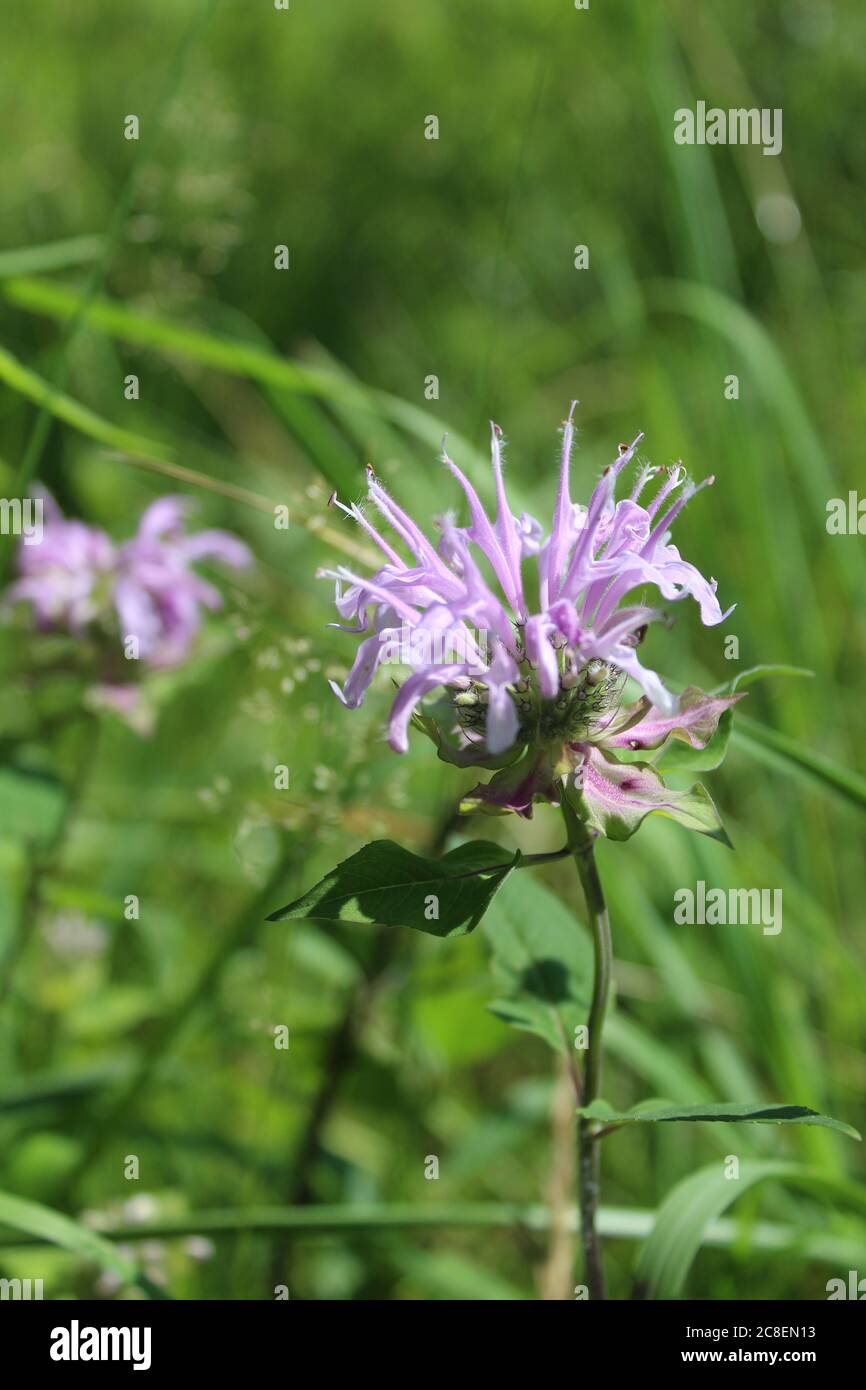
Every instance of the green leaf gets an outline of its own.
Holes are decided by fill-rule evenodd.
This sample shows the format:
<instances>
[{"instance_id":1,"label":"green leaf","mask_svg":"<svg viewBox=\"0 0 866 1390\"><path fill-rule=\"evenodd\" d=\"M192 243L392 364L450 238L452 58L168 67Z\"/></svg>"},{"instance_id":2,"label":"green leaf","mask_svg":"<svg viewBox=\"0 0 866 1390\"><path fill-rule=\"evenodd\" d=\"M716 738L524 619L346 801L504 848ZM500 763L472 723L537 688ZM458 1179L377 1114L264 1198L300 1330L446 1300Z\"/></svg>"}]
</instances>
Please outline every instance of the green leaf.
<instances>
[{"instance_id":1,"label":"green leaf","mask_svg":"<svg viewBox=\"0 0 866 1390\"><path fill-rule=\"evenodd\" d=\"M27 275L37 272L49 271L92 262L98 259L104 252L104 238L98 235L84 235L39 245L18 248L0 252L0 277Z\"/></svg>"},{"instance_id":2,"label":"green leaf","mask_svg":"<svg viewBox=\"0 0 866 1390\"><path fill-rule=\"evenodd\" d=\"M797 1187L828 1193L862 1210L866 1209L866 1195L861 1188L824 1172L791 1162L770 1160L761 1162L745 1161L740 1163L737 1179L728 1178L725 1165L714 1163L687 1177L670 1191L660 1207L651 1233L641 1250L635 1270L638 1296L672 1300L679 1297L689 1270L703 1239L707 1226L752 1186L765 1180L777 1179Z\"/></svg>"},{"instance_id":3,"label":"green leaf","mask_svg":"<svg viewBox=\"0 0 866 1390\"><path fill-rule=\"evenodd\" d=\"M246 1206L163 1214L149 1220L112 1225L111 1240L121 1242L179 1238L186 1235L290 1232L323 1234L456 1231L460 1230L546 1232L561 1217L547 1206L517 1204L501 1201L450 1202L445 1200L414 1201L318 1203L280 1207ZM750 1247L781 1259L792 1253L799 1259L823 1264L856 1260L851 1250L862 1251L862 1240L855 1234L837 1234L812 1227L757 1222L749 1228ZM866 1211L866 1192L852 1184L834 1180L816 1171L779 1161L763 1165L774 1170L765 1176L784 1177L793 1185L832 1193L857 1211ZM659 1214L644 1208L599 1207L597 1229L605 1239L632 1241L649 1239ZM734 1222L714 1222L704 1230L703 1241L714 1248L738 1248L743 1239ZM21 1234L0 1238L0 1248L5 1252L35 1248L45 1243L45 1236ZM729 1201L739 1195L740 1184L725 1179L725 1195ZM705 1172L718 1177L718 1168L715 1164Z\"/></svg>"},{"instance_id":4,"label":"green leaf","mask_svg":"<svg viewBox=\"0 0 866 1390\"><path fill-rule=\"evenodd\" d=\"M649 303L661 311L681 313L707 326L720 335L742 357L763 399L776 415L780 437L784 439L799 473L802 486L817 514L824 514L827 498L835 495L834 471L821 433L814 425L792 373L771 334L747 308L710 285L684 281L661 280L647 282L645 289ZM863 560L860 547L844 545L832 548L836 563L853 587L862 584Z\"/></svg>"},{"instance_id":5,"label":"green leaf","mask_svg":"<svg viewBox=\"0 0 866 1390\"><path fill-rule=\"evenodd\" d=\"M82 315L88 327L122 341L195 361L217 371L253 380L265 387L317 397L388 421L438 455L446 425L433 414L388 392L371 389L342 368L338 370L310 366L287 359L278 352L232 336L201 331L100 296L87 296L75 287L23 275L2 280L0 294L16 306L66 322ZM483 489L488 475L487 461L468 442L452 431L449 437L451 450L456 452ZM522 505L519 488L511 487L512 506ZM44 407L53 411L56 393L49 392Z\"/></svg>"},{"instance_id":6,"label":"green leaf","mask_svg":"<svg viewBox=\"0 0 866 1390\"><path fill-rule=\"evenodd\" d=\"M8 767L0 770L0 834L39 844L49 844L60 823L66 799L65 788L52 773L26 768Z\"/></svg>"},{"instance_id":7,"label":"green leaf","mask_svg":"<svg viewBox=\"0 0 866 1390\"><path fill-rule=\"evenodd\" d=\"M568 1056L573 1054L575 1026L585 1022L589 1006L593 968L591 943L587 934L560 898L555 896L530 872L512 876L496 899L485 920L483 930L492 947L494 978L502 996L489 1006L496 1016L513 1026L540 1036L554 1049Z\"/></svg>"},{"instance_id":8,"label":"green leaf","mask_svg":"<svg viewBox=\"0 0 866 1390\"><path fill-rule=\"evenodd\" d=\"M866 809L866 778L856 770L843 766L828 756L803 745L796 740L750 717L738 715L737 727L733 734L735 742L753 757L769 766L789 774L793 772L807 782L816 782L861 809ZM779 676L814 678L814 671L786 664L761 664L747 669L713 690L714 695L732 694L763 679ZM655 765L660 766L660 759L655 759Z\"/></svg>"},{"instance_id":9,"label":"green leaf","mask_svg":"<svg viewBox=\"0 0 866 1390\"><path fill-rule=\"evenodd\" d=\"M136 464L187 485L198 486L272 514L273 503L231 482L226 482L182 465L175 460L175 450L162 441L143 436L114 424L52 385L15 358L9 351L0 346L0 380L24 397L72 428L104 445Z\"/></svg>"},{"instance_id":10,"label":"green leaf","mask_svg":"<svg viewBox=\"0 0 866 1390\"><path fill-rule=\"evenodd\" d=\"M700 748L678 738L670 738L652 760L652 764L660 773L711 771L720 766L726 755L733 723L733 712L727 709L720 717L717 728L704 747Z\"/></svg>"},{"instance_id":11,"label":"green leaf","mask_svg":"<svg viewBox=\"0 0 866 1390\"><path fill-rule=\"evenodd\" d=\"M439 937L462 936L473 930L521 856L507 854L500 846L482 841L468 842L438 860L423 858L388 840L374 841L337 866L302 897L270 915L267 920L299 919L405 926Z\"/></svg>"},{"instance_id":12,"label":"green leaf","mask_svg":"<svg viewBox=\"0 0 866 1390\"><path fill-rule=\"evenodd\" d=\"M599 1099L580 1111L582 1115L605 1124L624 1124L679 1121L738 1122L769 1124L789 1123L820 1126L838 1131L858 1140L862 1137L854 1128L845 1123L823 1115L807 1107L796 1105L751 1103L717 1103L680 1106L657 1100L645 1101L625 1112L617 1111L606 1101Z\"/></svg>"},{"instance_id":13,"label":"green leaf","mask_svg":"<svg viewBox=\"0 0 866 1390\"><path fill-rule=\"evenodd\" d=\"M95 1092L106 1090L126 1077L130 1069L128 1061L118 1059L101 1066L71 1071L28 1074L12 1079L0 1089L0 1113L35 1107L41 1107L68 1102L79 1103L83 1097L89 1097Z\"/></svg>"},{"instance_id":14,"label":"green leaf","mask_svg":"<svg viewBox=\"0 0 866 1390\"><path fill-rule=\"evenodd\" d=\"M814 678L814 672L806 668L802 668L787 664L758 664L739 673L728 682L724 683L711 692L716 695L733 694L761 680L777 676L787 676L805 678Z\"/></svg>"}]
</instances>

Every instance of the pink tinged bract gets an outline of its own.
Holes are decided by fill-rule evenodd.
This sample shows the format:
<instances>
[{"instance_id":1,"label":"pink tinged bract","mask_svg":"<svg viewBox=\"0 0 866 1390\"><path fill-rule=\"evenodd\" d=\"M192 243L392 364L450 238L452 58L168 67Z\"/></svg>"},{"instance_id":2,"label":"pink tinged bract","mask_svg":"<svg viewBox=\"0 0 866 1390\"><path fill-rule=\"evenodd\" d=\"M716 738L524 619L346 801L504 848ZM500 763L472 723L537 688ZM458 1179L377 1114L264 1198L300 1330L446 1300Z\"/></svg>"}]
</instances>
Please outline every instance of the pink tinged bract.
<instances>
[{"instance_id":1,"label":"pink tinged bract","mask_svg":"<svg viewBox=\"0 0 866 1390\"><path fill-rule=\"evenodd\" d=\"M621 763L605 748L592 746L583 749L583 758L566 790L570 801L580 818L589 828L614 840L625 840L631 837L650 814L660 814L677 822L686 828L730 843L721 825L714 803L704 787L699 783L687 790L677 790L666 786L660 773L648 763Z\"/></svg>"},{"instance_id":2,"label":"pink tinged bract","mask_svg":"<svg viewBox=\"0 0 866 1390\"><path fill-rule=\"evenodd\" d=\"M725 696L707 695L695 687L689 687L683 693L673 714L667 715L657 708L650 707L639 721L617 733L612 734L605 740L607 747L637 750L654 750L674 734L695 749L703 749L715 733L722 714L744 698L744 693Z\"/></svg>"}]
</instances>

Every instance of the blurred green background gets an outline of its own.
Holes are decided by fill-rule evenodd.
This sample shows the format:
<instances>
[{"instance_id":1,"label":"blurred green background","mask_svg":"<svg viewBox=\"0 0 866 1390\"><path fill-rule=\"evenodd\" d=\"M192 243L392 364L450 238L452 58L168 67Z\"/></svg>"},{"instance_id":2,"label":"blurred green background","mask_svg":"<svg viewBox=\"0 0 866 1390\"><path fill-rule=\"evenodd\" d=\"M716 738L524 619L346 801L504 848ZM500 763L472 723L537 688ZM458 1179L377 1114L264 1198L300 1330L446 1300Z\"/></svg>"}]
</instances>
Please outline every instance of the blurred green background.
<instances>
[{"instance_id":1,"label":"blurred green background","mask_svg":"<svg viewBox=\"0 0 866 1390\"><path fill-rule=\"evenodd\" d=\"M679 522L677 543L738 607L723 630L702 628L693 605L647 640L647 661L675 681L714 685L761 661L811 667L816 678L755 685L725 768L707 778L735 844L734 853L658 820L629 844L601 847L618 965L605 1094L622 1107L652 1094L680 1101L772 1099L806 1104L865 1127L863 743L864 538L826 534L826 502L859 487L864 416L864 145L854 119L866 75L866 12L854 3L594 3L584 13L565 0L448 0L436 5L261 0L70 7L50 0L0 17L3 225L0 253L0 494L11 497L35 473L71 512L126 538L148 500L179 489L197 496L201 521L237 531L257 552L256 571L224 586L228 604L183 672L154 684L161 717L151 738L85 712L72 644L0 629L0 1190L95 1225L125 1227L151 1279L178 1298L270 1298L279 1283L296 1299L570 1297L568 1239L539 1230L445 1218L456 1203L563 1204L570 1200L573 1124L556 1057L491 1014L490 940L498 921L457 942L262 920L367 840L386 834L423 853L491 829L454 821L457 795L475 780L438 764L426 744L399 760L382 743L387 680L350 714L326 690L351 664L354 640L331 630L331 586L313 577L359 539L325 504L330 490L359 499L368 461L421 521L460 501L437 459L440 436L486 494L486 421L493 415L509 434L509 488L538 517L550 516L561 422L572 397L580 401L575 493L584 497L621 440L645 429L647 457L717 477ZM826 1279L866 1266L863 1209L770 1185L751 1190L694 1264L688 1287L699 1298L824 1298ZM627 1298L637 1242L662 1198L687 1173L727 1156L793 1159L862 1182L861 1149L825 1129L657 1125L606 1143L603 1194L612 1294ZM0 1251L0 1275L46 1278L46 1297L138 1294L121 1274L28 1239L20 1213ZM713 886L782 888L784 930L674 926L673 892L701 878ZM675 146L673 111L696 103L784 109L784 148ZM281 1230L275 1207L404 1203L417 1227ZM560 844L558 817L541 809L531 824L496 823L504 842L538 852ZM582 907L570 864L547 869L532 911ZM291 506L291 530L274 530L272 504ZM140 376L140 400L123 398L126 374ZM141 140L123 139L128 114L140 116ZM276 1024L290 1027L289 1051L274 1050ZM273 789L278 764L290 767L290 789ZM739 638L739 660L725 659L724 634ZM274 269L275 246L289 247L290 269Z\"/></svg>"}]
</instances>

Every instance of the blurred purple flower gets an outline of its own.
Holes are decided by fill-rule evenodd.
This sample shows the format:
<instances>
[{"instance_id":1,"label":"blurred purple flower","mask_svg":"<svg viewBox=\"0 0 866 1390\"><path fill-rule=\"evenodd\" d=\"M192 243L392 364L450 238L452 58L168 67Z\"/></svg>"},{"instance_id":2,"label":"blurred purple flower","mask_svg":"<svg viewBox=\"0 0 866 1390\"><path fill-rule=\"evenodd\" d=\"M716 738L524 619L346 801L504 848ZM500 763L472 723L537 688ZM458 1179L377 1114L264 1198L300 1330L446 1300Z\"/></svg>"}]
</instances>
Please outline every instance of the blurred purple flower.
<instances>
[{"instance_id":1,"label":"blurred purple flower","mask_svg":"<svg viewBox=\"0 0 866 1390\"><path fill-rule=\"evenodd\" d=\"M185 534L186 498L166 497L153 502L142 515L135 537L116 547L102 530L63 517L54 498L40 488L44 503L44 523L41 544L20 547L18 554L19 579L7 590L6 603L30 602L37 628L65 628L76 635L92 624L109 625L123 639L136 638L139 658L152 667L173 667L184 661L201 624L202 610L221 607L220 592L197 574L191 565L201 560L216 560L238 569L253 562L249 549L235 537L218 529Z\"/></svg>"},{"instance_id":2,"label":"blurred purple flower","mask_svg":"<svg viewBox=\"0 0 866 1390\"><path fill-rule=\"evenodd\" d=\"M150 665L163 668L175 666L184 661L201 624L201 609L217 610L223 602L219 591L200 577L190 566L199 560L216 560L235 568L247 567L252 561L251 552L238 538L217 529L188 534L183 533L187 499L164 497L151 504L141 518L136 536L119 548L112 597L123 637L136 636L140 658Z\"/></svg>"},{"instance_id":3,"label":"blurred purple flower","mask_svg":"<svg viewBox=\"0 0 866 1390\"><path fill-rule=\"evenodd\" d=\"M17 559L20 578L7 589L6 602L10 604L25 600L32 605L35 624L40 629L65 628L77 635L103 612L110 596L110 585L115 562L115 549L107 535L101 530L79 521L64 518L54 498L41 488L37 494L43 499L43 533L40 543L19 546Z\"/></svg>"}]
</instances>

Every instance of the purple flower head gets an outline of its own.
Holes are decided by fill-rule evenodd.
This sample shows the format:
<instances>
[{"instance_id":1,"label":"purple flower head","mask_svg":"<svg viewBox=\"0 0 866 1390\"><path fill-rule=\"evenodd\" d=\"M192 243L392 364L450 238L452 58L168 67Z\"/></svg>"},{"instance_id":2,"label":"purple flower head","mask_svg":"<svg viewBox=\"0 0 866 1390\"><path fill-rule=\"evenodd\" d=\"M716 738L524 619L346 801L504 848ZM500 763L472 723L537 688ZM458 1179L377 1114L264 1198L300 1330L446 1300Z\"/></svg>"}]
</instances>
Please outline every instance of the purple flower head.
<instances>
[{"instance_id":1,"label":"purple flower head","mask_svg":"<svg viewBox=\"0 0 866 1390\"><path fill-rule=\"evenodd\" d=\"M406 752L410 722L435 739L440 756L459 765L500 769L490 783L476 789L470 803L530 815L534 798L557 801L562 777L596 795L598 749L627 729L631 748L647 746L667 720L667 733L687 738L677 701L655 672L642 666L636 651L648 627L663 615L633 594L654 587L667 602L692 595L706 625L724 621L714 584L682 557L670 539L670 527L689 499L714 479L692 485L681 466L661 470L640 464L630 495L617 500L618 481L633 459L643 435L624 446L603 473L585 508L570 499L570 466L574 405L563 427L559 483L549 536L532 516L512 514L504 485L501 429L492 424L491 446L496 502L492 519L461 469L443 452L443 461L465 493L470 524L460 527L451 514L441 518L439 545L434 545L369 470L368 499L391 531L387 539L358 506L345 507L385 556L385 564L369 579L343 567L323 573L337 581L337 607L345 630L364 636L343 689L331 682L336 695L350 708L358 707L379 666L390 657L396 633L412 632L413 642L400 644L414 670L399 689L390 712L389 743L396 752ZM636 706L622 707L622 691L629 676L644 694ZM726 702L701 722L700 737L711 737ZM652 482L656 483L652 499L641 501ZM532 594L538 594L537 612L530 607Z\"/></svg>"},{"instance_id":2,"label":"purple flower head","mask_svg":"<svg viewBox=\"0 0 866 1390\"><path fill-rule=\"evenodd\" d=\"M18 552L19 579L7 589L6 603L27 602L32 605L35 624L40 630L64 628L75 634L80 633L103 612L110 599L110 584L115 562L115 548L105 532L80 521L64 518L54 498L41 488L36 494L43 502L43 528L39 544L21 545Z\"/></svg>"},{"instance_id":3,"label":"purple flower head","mask_svg":"<svg viewBox=\"0 0 866 1390\"><path fill-rule=\"evenodd\" d=\"M113 597L122 636L137 638L139 657L153 667L173 667L185 660L201 624L202 609L218 609L222 603L221 593L190 568L195 561L214 559L238 569L250 565L252 558L247 546L224 531L212 530L185 535L184 522L188 505L186 499L166 496L152 503L142 515L136 536L119 548Z\"/></svg>"},{"instance_id":4,"label":"purple flower head","mask_svg":"<svg viewBox=\"0 0 866 1390\"><path fill-rule=\"evenodd\" d=\"M222 595L191 568L199 560L216 560L238 569L252 563L247 547L235 537L218 529L185 534L186 499L171 497L159 498L144 511L135 538L116 547L104 532L79 521L65 519L51 495L40 489L43 505L43 532L40 544L21 546L18 553L19 578L7 590L6 603L29 602L39 629L65 629L75 634L98 624L125 639L136 638L139 658L152 667L173 667L183 661L200 626L202 610L220 608Z\"/></svg>"}]
</instances>

